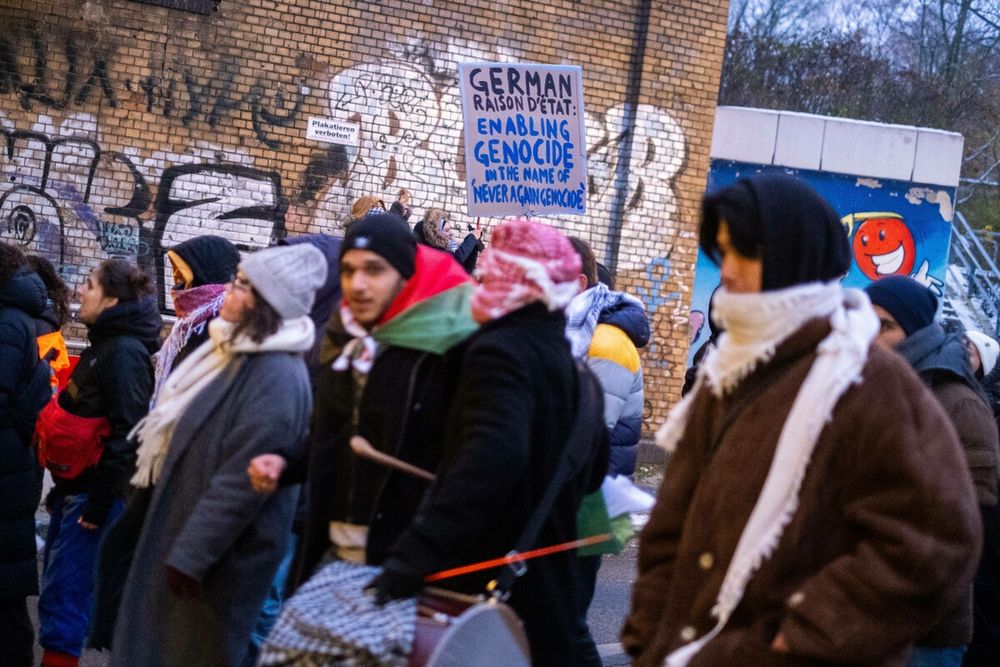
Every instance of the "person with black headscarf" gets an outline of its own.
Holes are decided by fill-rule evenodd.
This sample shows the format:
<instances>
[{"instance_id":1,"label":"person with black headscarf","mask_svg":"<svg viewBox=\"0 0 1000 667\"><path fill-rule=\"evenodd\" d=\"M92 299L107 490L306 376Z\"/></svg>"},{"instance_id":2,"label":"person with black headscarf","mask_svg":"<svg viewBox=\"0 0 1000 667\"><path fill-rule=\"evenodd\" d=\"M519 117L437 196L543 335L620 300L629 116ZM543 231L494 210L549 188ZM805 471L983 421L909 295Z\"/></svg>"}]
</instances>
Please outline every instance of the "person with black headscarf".
<instances>
[{"instance_id":1,"label":"person with black headscarf","mask_svg":"<svg viewBox=\"0 0 1000 667\"><path fill-rule=\"evenodd\" d=\"M225 286L233 277L240 260L240 253L234 244L221 236L205 235L186 240L166 252L171 265L174 283L171 293L172 303L178 319L157 355L155 374L156 382L152 400L154 404L166 379L172 370L209 338L208 323L218 316L225 296Z\"/></svg>"},{"instance_id":2,"label":"person with black headscarf","mask_svg":"<svg viewBox=\"0 0 1000 667\"><path fill-rule=\"evenodd\" d=\"M899 356L872 345L880 324L865 294L839 285L851 261L846 233L831 206L799 179L770 173L747 179L704 197L700 248L720 266L722 286L714 297L713 317L724 331L699 368L693 390L672 410L656 441L673 454L639 547L638 576L621 643L637 665L898 664L912 644L961 598L974 572L981 534L974 493L957 438L941 408Z\"/></svg>"},{"instance_id":3,"label":"person with black headscarf","mask_svg":"<svg viewBox=\"0 0 1000 667\"><path fill-rule=\"evenodd\" d=\"M936 319L938 300L931 290L909 277L889 276L873 282L865 289L882 324L877 342L899 353L915 370L948 414L961 442L980 508L991 508L997 504L1000 455L997 426L986 396L971 367L963 336L947 332ZM909 665L940 664L958 664L973 636L973 592L970 586L966 595L917 645Z\"/></svg>"}]
</instances>

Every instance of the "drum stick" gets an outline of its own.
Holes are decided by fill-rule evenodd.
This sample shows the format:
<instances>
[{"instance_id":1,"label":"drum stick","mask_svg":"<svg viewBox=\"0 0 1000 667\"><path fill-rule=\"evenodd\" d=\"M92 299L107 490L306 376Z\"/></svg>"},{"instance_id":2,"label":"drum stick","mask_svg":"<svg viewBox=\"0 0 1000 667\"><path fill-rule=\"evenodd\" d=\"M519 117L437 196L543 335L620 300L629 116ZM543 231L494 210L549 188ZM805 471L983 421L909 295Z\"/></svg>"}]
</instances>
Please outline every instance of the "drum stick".
<instances>
[{"instance_id":1,"label":"drum stick","mask_svg":"<svg viewBox=\"0 0 1000 667\"><path fill-rule=\"evenodd\" d=\"M350 440L350 446L353 452L358 456L410 475L432 482L435 480L435 475L425 470L382 452L374 448L368 440L356 434Z\"/></svg>"}]
</instances>

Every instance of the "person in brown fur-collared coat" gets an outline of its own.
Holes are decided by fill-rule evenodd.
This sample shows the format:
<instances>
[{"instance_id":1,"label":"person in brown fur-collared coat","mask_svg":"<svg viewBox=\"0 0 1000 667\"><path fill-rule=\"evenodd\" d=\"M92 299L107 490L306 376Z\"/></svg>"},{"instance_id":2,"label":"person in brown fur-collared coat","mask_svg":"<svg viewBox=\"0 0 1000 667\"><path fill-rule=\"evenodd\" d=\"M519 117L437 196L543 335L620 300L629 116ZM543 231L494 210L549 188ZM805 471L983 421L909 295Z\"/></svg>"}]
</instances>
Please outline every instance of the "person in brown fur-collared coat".
<instances>
[{"instance_id":1,"label":"person in brown fur-collared coat","mask_svg":"<svg viewBox=\"0 0 1000 667\"><path fill-rule=\"evenodd\" d=\"M705 198L700 246L720 264L723 287L715 297L715 316L726 332L700 368L694 389L672 412L656 439L673 452L655 507L640 540L639 573L621 642L637 665L902 665L914 643L962 598L975 571L980 549L980 524L973 487L955 431L945 413L900 356L871 345L880 325L865 294L839 286L850 257L844 229L830 206L807 186L789 176L765 175L742 181Z\"/></svg>"}]
</instances>

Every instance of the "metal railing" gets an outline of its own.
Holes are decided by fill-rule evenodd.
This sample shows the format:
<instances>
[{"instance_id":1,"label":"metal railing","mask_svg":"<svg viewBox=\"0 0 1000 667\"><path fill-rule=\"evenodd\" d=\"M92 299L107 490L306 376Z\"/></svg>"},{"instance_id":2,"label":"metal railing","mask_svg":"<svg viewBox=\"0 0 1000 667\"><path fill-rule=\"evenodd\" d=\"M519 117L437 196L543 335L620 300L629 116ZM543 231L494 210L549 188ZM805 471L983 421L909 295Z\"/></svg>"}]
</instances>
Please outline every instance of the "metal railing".
<instances>
[{"instance_id":1,"label":"metal railing","mask_svg":"<svg viewBox=\"0 0 1000 667\"><path fill-rule=\"evenodd\" d=\"M996 255L987 250L976 231L970 225L962 213L956 210L952 223L953 230L951 244L949 278L946 282L945 300L946 316L960 310L973 316L984 331L988 331L996 338L1000 331L1000 272L994 259Z\"/></svg>"}]
</instances>

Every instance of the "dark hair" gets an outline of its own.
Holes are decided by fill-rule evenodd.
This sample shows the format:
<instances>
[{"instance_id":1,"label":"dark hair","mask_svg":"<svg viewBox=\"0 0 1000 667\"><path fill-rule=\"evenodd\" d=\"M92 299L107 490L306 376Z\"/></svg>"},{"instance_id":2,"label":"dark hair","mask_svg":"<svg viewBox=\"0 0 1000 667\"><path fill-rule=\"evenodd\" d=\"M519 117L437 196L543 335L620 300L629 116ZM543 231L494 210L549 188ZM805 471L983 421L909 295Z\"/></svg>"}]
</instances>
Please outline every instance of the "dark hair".
<instances>
[{"instance_id":1,"label":"dark hair","mask_svg":"<svg viewBox=\"0 0 1000 667\"><path fill-rule=\"evenodd\" d=\"M71 319L70 304L70 290L51 262L44 257L37 255L29 255L27 259L28 264L41 279L45 285L49 299L53 302L53 306L59 321L60 326L64 325Z\"/></svg>"},{"instance_id":2,"label":"dark hair","mask_svg":"<svg viewBox=\"0 0 1000 667\"><path fill-rule=\"evenodd\" d=\"M614 278L609 269L599 262L596 264L598 281L606 285L610 290L614 290L615 288Z\"/></svg>"},{"instance_id":3,"label":"dark hair","mask_svg":"<svg viewBox=\"0 0 1000 667\"><path fill-rule=\"evenodd\" d=\"M739 254L749 259L763 259L764 232L757 203L749 189L737 186L731 186L717 192L706 194L702 203L702 217L699 235L699 245L703 252L717 265L721 263L722 257L717 241L717 236L720 223L724 221L727 226L731 242Z\"/></svg>"},{"instance_id":4,"label":"dark hair","mask_svg":"<svg viewBox=\"0 0 1000 667\"><path fill-rule=\"evenodd\" d=\"M116 298L121 302L133 302L152 294L154 290L150 278L134 265L123 259L118 258L106 259L100 264L96 273L96 279L103 291L105 296Z\"/></svg>"},{"instance_id":5,"label":"dark hair","mask_svg":"<svg viewBox=\"0 0 1000 667\"><path fill-rule=\"evenodd\" d=\"M282 317L260 294L257 290L252 288L254 299L254 307L244 311L241 319L234 327L232 335L233 340L239 335L245 335L258 344L277 331L282 321Z\"/></svg>"},{"instance_id":6,"label":"dark hair","mask_svg":"<svg viewBox=\"0 0 1000 667\"><path fill-rule=\"evenodd\" d=\"M18 269L27 265L26 257L19 247L5 243L0 242L0 285L5 284Z\"/></svg>"},{"instance_id":7,"label":"dark hair","mask_svg":"<svg viewBox=\"0 0 1000 667\"><path fill-rule=\"evenodd\" d=\"M587 279L587 288L593 287L597 282L597 266L594 254L590 246L586 242L579 238L574 236L569 236L568 238L574 250L581 259L581 272Z\"/></svg>"}]
</instances>

